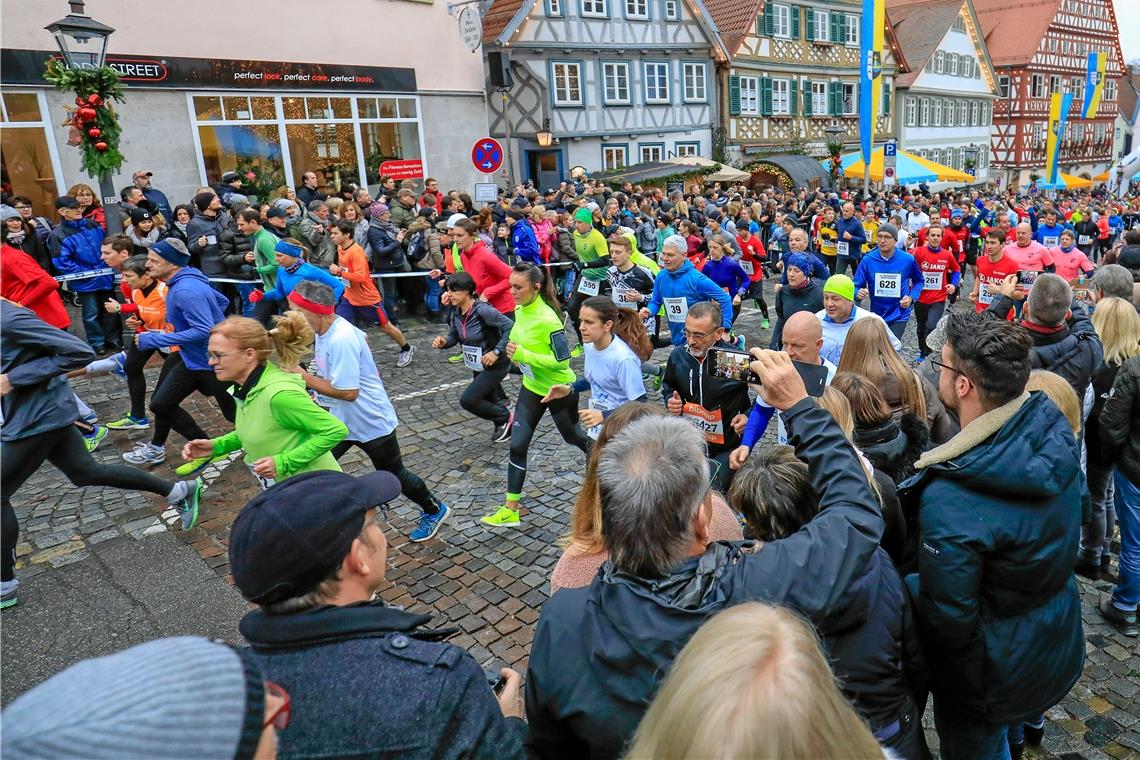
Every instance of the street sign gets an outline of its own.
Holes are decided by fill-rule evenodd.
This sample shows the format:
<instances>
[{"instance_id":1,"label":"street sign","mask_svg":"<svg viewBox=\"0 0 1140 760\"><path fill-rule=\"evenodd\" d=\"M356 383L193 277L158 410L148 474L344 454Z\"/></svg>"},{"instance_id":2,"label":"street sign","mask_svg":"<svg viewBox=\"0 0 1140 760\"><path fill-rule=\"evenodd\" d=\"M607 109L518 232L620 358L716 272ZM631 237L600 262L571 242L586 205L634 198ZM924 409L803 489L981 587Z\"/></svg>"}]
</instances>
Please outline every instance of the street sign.
<instances>
[{"instance_id":1,"label":"street sign","mask_svg":"<svg viewBox=\"0 0 1140 760\"><path fill-rule=\"evenodd\" d=\"M472 163L477 170L485 174L493 174L503 166L504 152L500 143L496 139L485 137L475 143L472 150Z\"/></svg>"},{"instance_id":2,"label":"street sign","mask_svg":"<svg viewBox=\"0 0 1140 760\"><path fill-rule=\"evenodd\" d=\"M412 179L422 179L424 176L422 161L418 159L413 160L395 160L382 162L379 168L380 176L397 180Z\"/></svg>"},{"instance_id":3,"label":"street sign","mask_svg":"<svg viewBox=\"0 0 1140 760\"><path fill-rule=\"evenodd\" d=\"M890 140L885 143L884 148L884 157L897 157L897 140Z\"/></svg>"},{"instance_id":4,"label":"street sign","mask_svg":"<svg viewBox=\"0 0 1140 760\"><path fill-rule=\"evenodd\" d=\"M894 185L896 180L897 154L897 140L889 140L884 145L884 185L889 186Z\"/></svg>"},{"instance_id":5,"label":"street sign","mask_svg":"<svg viewBox=\"0 0 1140 760\"><path fill-rule=\"evenodd\" d=\"M976 171L973 167L965 169L966 173L970 175L972 177L976 177Z\"/></svg>"},{"instance_id":6,"label":"street sign","mask_svg":"<svg viewBox=\"0 0 1140 760\"><path fill-rule=\"evenodd\" d=\"M493 203L497 201L498 197L498 187L496 183L490 182L475 183L474 201L478 203Z\"/></svg>"},{"instance_id":7,"label":"street sign","mask_svg":"<svg viewBox=\"0 0 1140 760\"><path fill-rule=\"evenodd\" d=\"M468 5L461 10L458 17L459 32L465 47L473 53L481 46L482 26L478 11L474 6Z\"/></svg>"}]
</instances>

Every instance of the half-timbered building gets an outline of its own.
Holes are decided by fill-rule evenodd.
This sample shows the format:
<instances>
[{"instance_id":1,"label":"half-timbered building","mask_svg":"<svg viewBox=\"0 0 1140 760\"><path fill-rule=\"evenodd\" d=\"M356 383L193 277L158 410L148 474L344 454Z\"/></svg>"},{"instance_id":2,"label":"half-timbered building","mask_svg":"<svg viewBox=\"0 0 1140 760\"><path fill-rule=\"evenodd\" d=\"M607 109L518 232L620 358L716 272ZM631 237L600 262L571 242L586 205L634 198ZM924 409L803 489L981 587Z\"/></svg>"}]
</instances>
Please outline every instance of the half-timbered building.
<instances>
[{"instance_id":1,"label":"half-timbered building","mask_svg":"<svg viewBox=\"0 0 1140 760\"><path fill-rule=\"evenodd\" d=\"M1060 150L1060 171L1090 179L1106 169L1112 160L1114 125L1118 110L1119 78L1123 72L1116 19L1111 0L973 0L997 75L998 96L994 103L992 138L992 169L1005 182L1021 187L1044 172L1046 139L1051 93L1072 93L1074 98ZM1081 105L1084 95L1087 53L1101 51L1107 55L1106 81L1097 117L1081 120Z\"/></svg>"},{"instance_id":2,"label":"half-timbered building","mask_svg":"<svg viewBox=\"0 0 1140 760\"><path fill-rule=\"evenodd\" d=\"M577 165L591 171L612 169L644 161L657 161L680 155L710 156L717 113L715 66L728 58L703 0L495 0L483 22L483 49L488 62L489 118L492 136L505 140L520 177L531 177L542 187L557 186ZM495 88L493 66L508 66L511 86ZM539 145L538 134L547 122L555 143L547 147Z\"/></svg>"}]
</instances>

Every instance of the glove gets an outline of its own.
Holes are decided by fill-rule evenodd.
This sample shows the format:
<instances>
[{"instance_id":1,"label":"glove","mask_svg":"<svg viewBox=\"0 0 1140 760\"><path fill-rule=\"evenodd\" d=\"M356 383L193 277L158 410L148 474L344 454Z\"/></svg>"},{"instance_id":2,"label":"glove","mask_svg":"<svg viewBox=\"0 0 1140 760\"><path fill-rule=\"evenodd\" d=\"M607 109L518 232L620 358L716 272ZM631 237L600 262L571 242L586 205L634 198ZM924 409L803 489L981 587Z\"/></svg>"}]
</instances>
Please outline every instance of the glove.
<instances>
[{"instance_id":1,"label":"glove","mask_svg":"<svg viewBox=\"0 0 1140 760\"><path fill-rule=\"evenodd\" d=\"M248 299L251 303L257 303L263 300L265 295L263 291L259 289L255 289L249 294Z\"/></svg>"}]
</instances>

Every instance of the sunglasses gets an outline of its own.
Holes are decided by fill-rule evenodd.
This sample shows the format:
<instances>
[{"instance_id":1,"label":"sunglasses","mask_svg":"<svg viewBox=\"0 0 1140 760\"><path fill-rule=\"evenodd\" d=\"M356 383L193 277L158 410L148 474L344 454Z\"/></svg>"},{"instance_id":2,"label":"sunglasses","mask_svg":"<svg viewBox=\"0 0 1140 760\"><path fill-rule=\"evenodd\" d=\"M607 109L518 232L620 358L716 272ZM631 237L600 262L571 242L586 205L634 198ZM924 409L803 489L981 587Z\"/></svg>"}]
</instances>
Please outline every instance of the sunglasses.
<instances>
[{"instance_id":1,"label":"sunglasses","mask_svg":"<svg viewBox=\"0 0 1140 760\"><path fill-rule=\"evenodd\" d=\"M291 713L291 698L287 691L281 686L273 682L265 681L265 688L274 697L282 700L281 705L263 722L263 728L271 725L278 731L282 731L286 729L290 723Z\"/></svg>"}]
</instances>

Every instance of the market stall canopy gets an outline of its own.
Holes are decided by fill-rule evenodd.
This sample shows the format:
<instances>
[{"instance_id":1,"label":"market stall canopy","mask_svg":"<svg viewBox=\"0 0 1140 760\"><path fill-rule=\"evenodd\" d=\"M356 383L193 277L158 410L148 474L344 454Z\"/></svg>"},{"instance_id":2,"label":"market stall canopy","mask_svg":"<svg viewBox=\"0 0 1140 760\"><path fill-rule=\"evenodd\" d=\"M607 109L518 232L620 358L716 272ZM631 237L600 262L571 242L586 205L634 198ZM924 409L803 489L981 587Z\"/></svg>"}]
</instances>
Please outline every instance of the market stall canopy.
<instances>
[{"instance_id":1,"label":"market stall canopy","mask_svg":"<svg viewBox=\"0 0 1140 760\"><path fill-rule=\"evenodd\" d=\"M709 168L711 173L704 175L704 182L736 182L747 181L752 177L749 173L712 160L696 156L681 156L667 159L667 163L689 166Z\"/></svg>"},{"instance_id":2,"label":"market stall canopy","mask_svg":"<svg viewBox=\"0 0 1140 760\"><path fill-rule=\"evenodd\" d=\"M897 154L895 182L902 185L941 181L945 182L968 183L974 182L975 178L967 173L920 157L907 151L899 150ZM845 178L861 179L864 174L864 163L859 151L841 156L841 164ZM882 182L884 175L884 149L882 145L873 149L870 176L872 180ZM826 170L828 161L822 162Z\"/></svg>"},{"instance_id":3,"label":"market stall canopy","mask_svg":"<svg viewBox=\"0 0 1140 760\"><path fill-rule=\"evenodd\" d=\"M747 165L747 171L751 172L754 181L763 174L779 179L779 184L786 190L802 187L831 189L831 181L829 170L825 167L821 170L820 163L809 156L797 154L777 154L764 156Z\"/></svg>"},{"instance_id":4,"label":"market stall canopy","mask_svg":"<svg viewBox=\"0 0 1140 760\"><path fill-rule=\"evenodd\" d=\"M714 173L722 166L713 161L711 165L678 164L671 161L649 161L590 175L591 179L601 181L611 185L620 185L628 181L635 184L650 184L664 187L667 182L693 179Z\"/></svg>"},{"instance_id":5,"label":"market stall canopy","mask_svg":"<svg viewBox=\"0 0 1140 760\"><path fill-rule=\"evenodd\" d=\"M1090 188L1094 182L1090 179L1087 179L1077 176L1059 172L1057 183L1047 183L1043 178L1037 182L1037 188L1046 190L1065 189Z\"/></svg>"}]
</instances>

